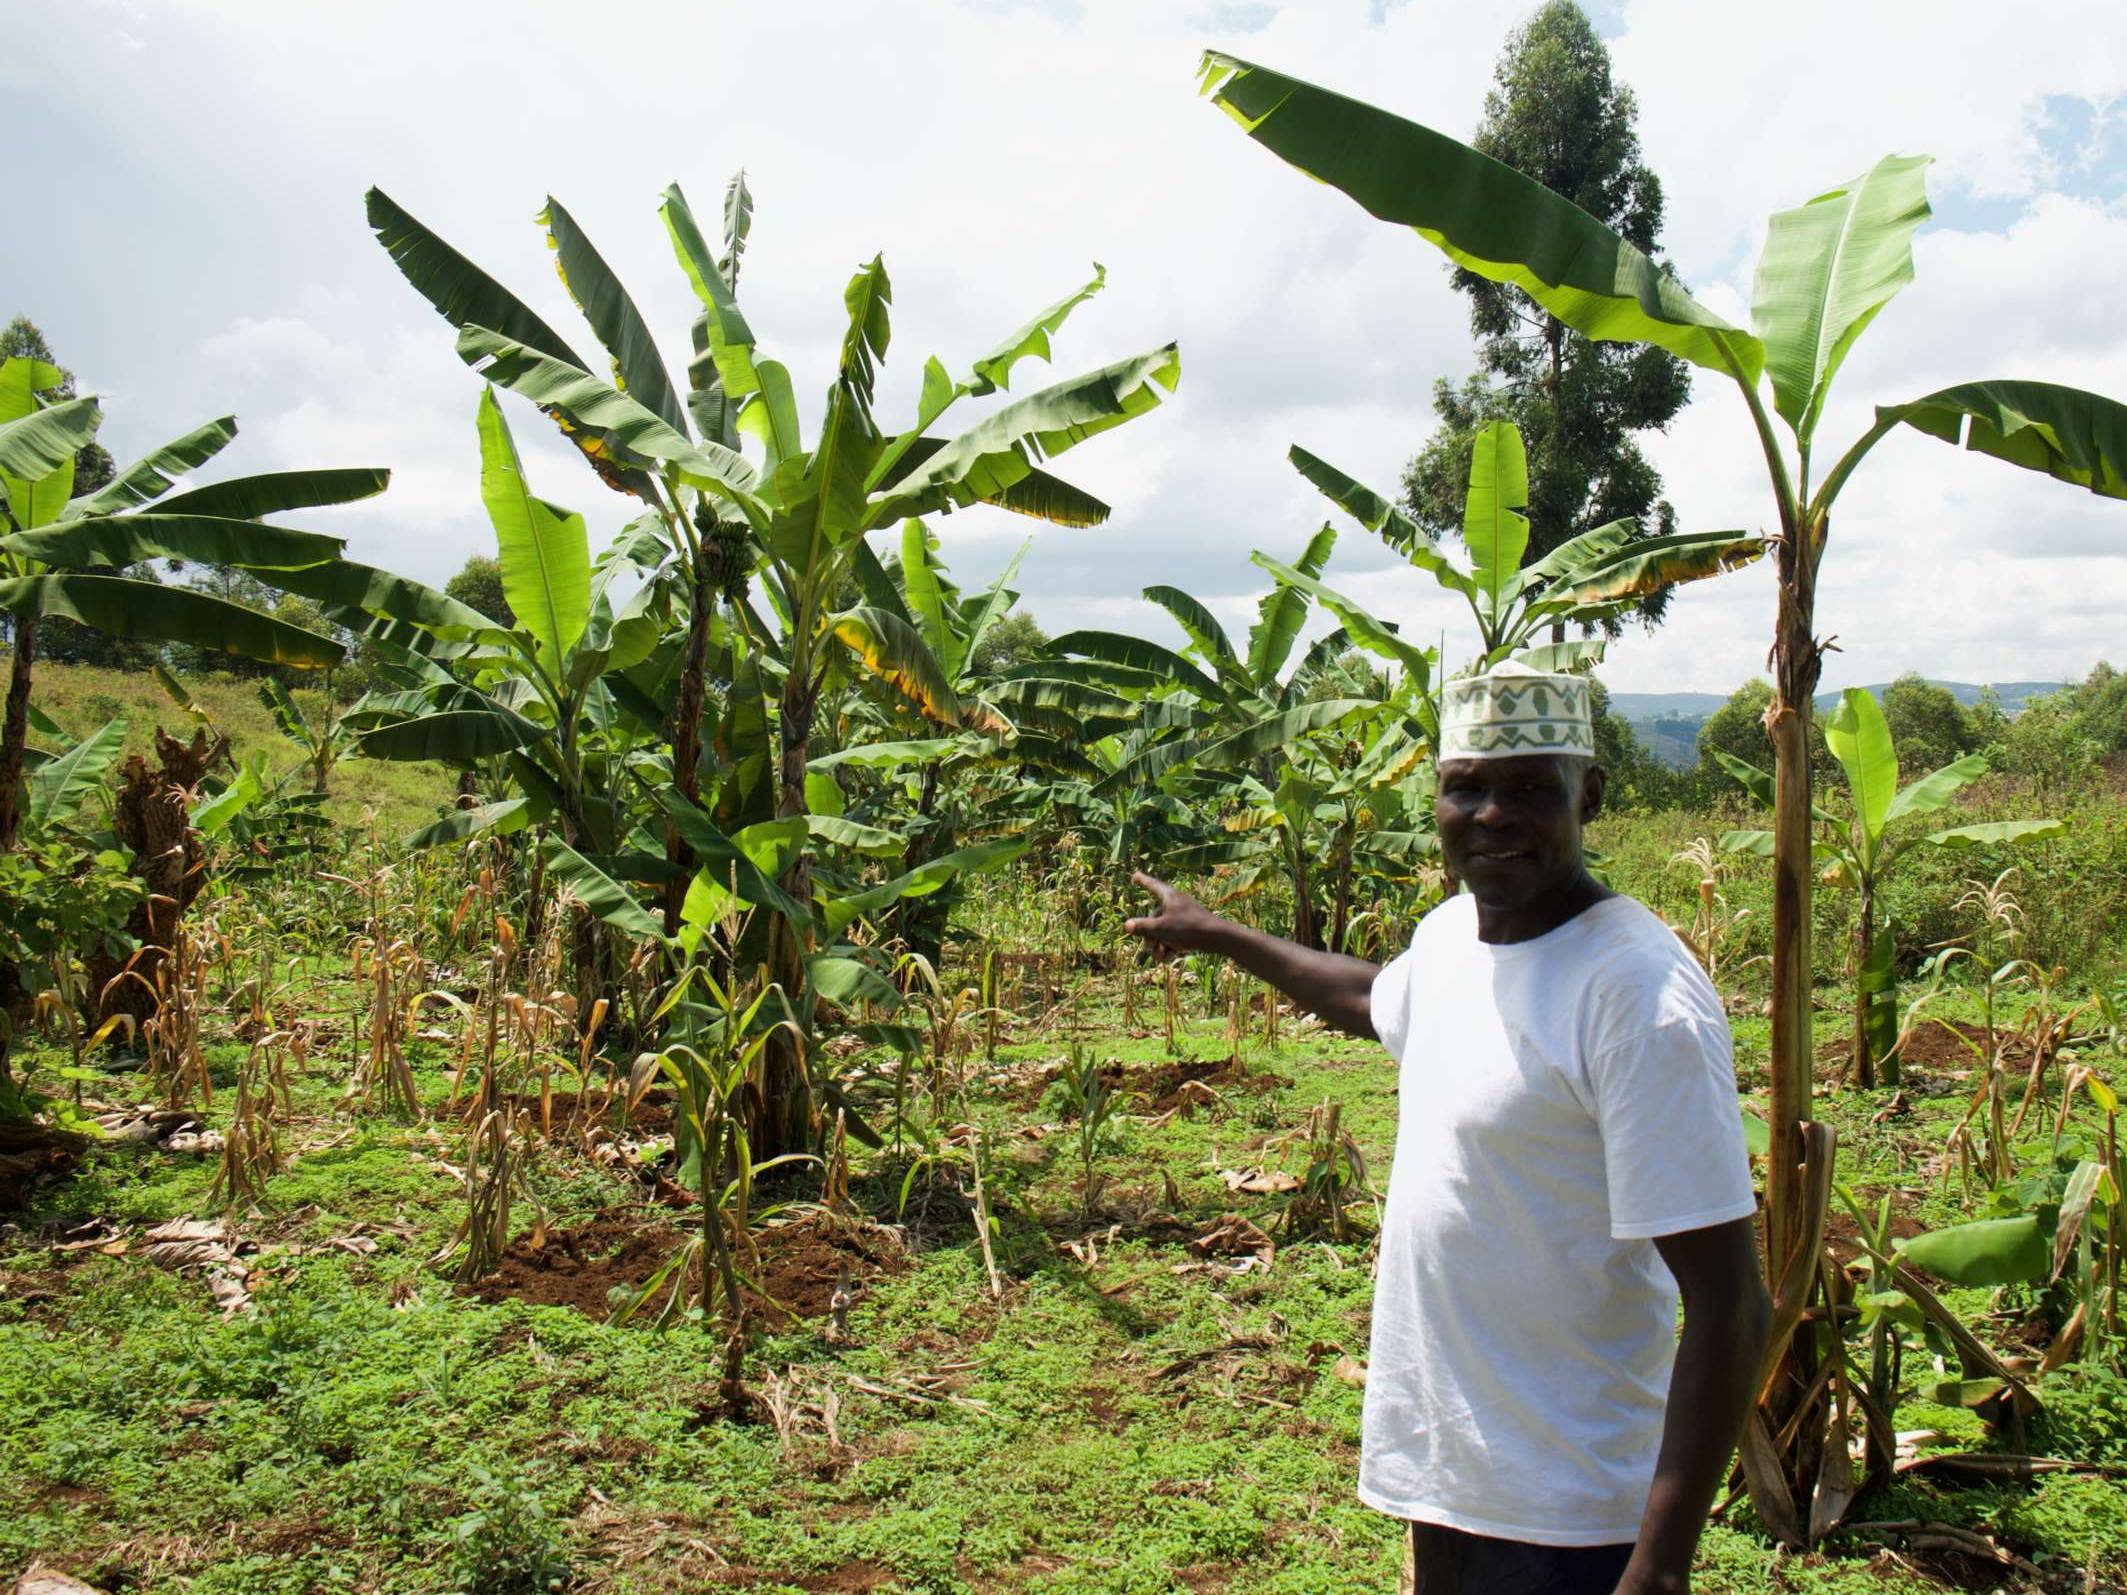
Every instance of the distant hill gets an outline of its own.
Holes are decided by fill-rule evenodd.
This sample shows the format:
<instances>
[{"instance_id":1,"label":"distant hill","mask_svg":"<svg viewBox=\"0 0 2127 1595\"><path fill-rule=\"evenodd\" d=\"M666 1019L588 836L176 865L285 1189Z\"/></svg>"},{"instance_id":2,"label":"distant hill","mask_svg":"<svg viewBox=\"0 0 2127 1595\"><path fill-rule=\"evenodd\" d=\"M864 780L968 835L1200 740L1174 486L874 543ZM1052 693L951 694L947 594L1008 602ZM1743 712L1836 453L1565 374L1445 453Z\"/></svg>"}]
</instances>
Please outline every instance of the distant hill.
<instances>
[{"instance_id":1,"label":"distant hill","mask_svg":"<svg viewBox=\"0 0 2127 1595\"><path fill-rule=\"evenodd\" d=\"M1697 763L1696 737L1701 724L1727 700L1728 693L1672 692L1645 693L1612 692L1611 707L1631 724L1639 741L1666 764L1681 767ZM2064 682L2024 681L1992 684L2005 712L2013 716L2031 699L2060 689ZM1969 706L1980 698L1984 685L1954 681L1932 681L1950 691L1959 703ZM1840 697L1837 689L1819 693L1816 702L1820 709L1828 709ZM1881 698L1889 683L1876 683L1867 688Z\"/></svg>"}]
</instances>

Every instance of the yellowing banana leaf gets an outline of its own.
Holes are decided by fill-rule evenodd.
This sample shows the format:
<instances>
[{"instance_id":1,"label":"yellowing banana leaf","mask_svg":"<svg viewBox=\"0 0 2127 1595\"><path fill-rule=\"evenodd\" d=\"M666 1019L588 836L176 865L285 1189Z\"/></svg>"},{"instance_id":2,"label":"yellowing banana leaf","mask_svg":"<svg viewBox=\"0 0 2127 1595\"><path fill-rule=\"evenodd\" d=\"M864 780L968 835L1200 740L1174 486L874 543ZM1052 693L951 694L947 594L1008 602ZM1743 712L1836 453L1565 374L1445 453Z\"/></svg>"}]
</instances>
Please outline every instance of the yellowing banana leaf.
<instances>
[{"instance_id":1,"label":"yellowing banana leaf","mask_svg":"<svg viewBox=\"0 0 2127 1595\"><path fill-rule=\"evenodd\" d=\"M1297 168L1343 192L1381 220L1408 226L1459 265L1481 276L1519 287L1549 313L1590 338L1653 343L1694 364L1726 373L1754 386L1766 356L1758 339L1721 321L1636 248L1570 200L1450 137L1355 100L1219 52L1206 52L1201 71L1202 88L1253 139Z\"/></svg>"},{"instance_id":2,"label":"yellowing banana leaf","mask_svg":"<svg viewBox=\"0 0 2127 1595\"><path fill-rule=\"evenodd\" d=\"M868 670L906 697L929 718L951 727L963 724L962 704L937 660L913 626L887 610L859 607L825 617L825 629L852 650Z\"/></svg>"},{"instance_id":3,"label":"yellowing banana leaf","mask_svg":"<svg viewBox=\"0 0 2127 1595\"><path fill-rule=\"evenodd\" d=\"M1764 555L1765 543L1759 536L1738 531L1681 534L1632 542L1562 577L1544 597L1578 603L1642 597L1668 586L1703 579L1750 564Z\"/></svg>"},{"instance_id":4,"label":"yellowing banana leaf","mask_svg":"<svg viewBox=\"0 0 2127 1595\"><path fill-rule=\"evenodd\" d=\"M636 306L598 251L560 202L549 196L539 219L546 230L562 283L611 357L616 385L663 419L675 432L686 433L684 412L648 328Z\"/></svg>"},{"instance_id":5,"label":"yellowing banana leaf","mask_svg":"<svg viewBox=\"0 0 2127 1595\"><path fill-rule=\"evenodd\" d=\"M456 346L459 356L491 381L515 391L554 415L566 434L604 475L636 469L636 460L654 461L671 469L686 485L727 498L755 517L766 513L755 494L758 473L737 453L713 441L692 442L637 401L571 365L488 328L472 325L461 328Z\"/></svg>"}]
</instances>

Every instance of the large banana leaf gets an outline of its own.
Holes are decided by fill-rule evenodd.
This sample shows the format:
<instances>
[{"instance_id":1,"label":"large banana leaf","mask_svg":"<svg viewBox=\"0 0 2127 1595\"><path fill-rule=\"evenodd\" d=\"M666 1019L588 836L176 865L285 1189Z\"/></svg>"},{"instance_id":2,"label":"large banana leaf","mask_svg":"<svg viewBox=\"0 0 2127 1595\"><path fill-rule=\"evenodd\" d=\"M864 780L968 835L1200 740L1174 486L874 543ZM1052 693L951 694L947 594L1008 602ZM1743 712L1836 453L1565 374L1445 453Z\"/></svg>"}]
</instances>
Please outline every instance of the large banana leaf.
<instances>
[{"instance_id":1,"label":"large banana leaf","mask_svg":"<svg viewBox=\"0 0 2127 1595\"><path fill-rule=\"evenodd\" d=\"M861 606L825 617L825 629L851 649L869 670L908 699L928 717L944 725L958 726L965 723L962 703L942 667L914 626L888 611ZM971 729L997 730L988 724Z\"/></svg>"},{"instance_id":2,"label":"large banana leaf","mask_svg":"<svg viewBox=\"0 0 2127 1595\"><path fill-rule=\"evenodd\" d=\"M1198 756L1198 763L1208 768L1231 768L1267 752L1278 750L1316 731L1336 727L1381 708L1376 700L1335 698L1319 700L1268 715L1249 727L1207 745Z\"/></svg>"},{"instance_id":3,"label":"large banana leaf","mask_svg":"<svg viewBox=\"0 0 2127 1595\"><path fill-rule=\"evenodd\" d=\"M1088 438L1156 408L1161 390L1174 391L1181 375L1177 346L1169 344L1047 388L1000 407L937 450L897 485L872 501L871 524L893 519L935 490L944 490L957 505L993 500L1026 477L1041 459L1052 458Z\"/></svg>"},{"instance_id":4,"label":"large banana leaf","mask_svg":"<svg viewBox=\"0 0 2127 1595\"><path fill-rule=\"evenodd\" d=\"M1890 729L1873 695L1863 689L1848 688L1824 723L1827 746L1845 771L1854 804L1870 848L1882 834L1898 784L1898 763Z\"/></svg>"},{"instance_id":5,"label":"large banana leaf","mask_svg":"<svg viewBox=\"0 0 2127 1595\"><path fill-rule=\"evenodd\" d=\"M483 804L469 809L457 810L415 833L407 839L405 846L410 852L455 843L483 833L506 835L524 829L530 822L527 799L520 797Z\"/></svg>"},{"instance_id":6,"label":"large banana leaf","mask_svg":"<svg viewBox=\"0 0 2127 1595\"><path fill-rule=\"evenodd\" d=\"M254 572L265 585L315 600L331 611L375 615L455 637L466 637L494 631L494 622L480 612L420 582L353 561L340 559L297 569L259 569Z\"/></svg>"},{"instance_id":7,"label":"large banana leaf","mask_svg":"<svg viewBox=\"0 0 2127 1595\"><path fill-rule=\"evenodd\" d=\"M378 759L408 761L431 760L461 766L537 744L551 735L544 728L498 707L447 710L380 725L362 734L357 745L364 756Z\"/></svg>"},{"instance_id":8,"label":"large banana leaf","mask_svg":"<svg viewBox=\"0 0 2127 1595\"><path fill-rule=\"evenodd\" d=\"M69 456L54 469L35 479L27 479L0 471L0 494L17 525L26 528L42 527L61 518L70 500L75 482L78 456Z\"/></svg>"},{"instance_id":9,"label":"large banana leaf","mask_svg":"<svg viewBox=\"0 0 2127 1595\"><path fill-rule=\"evenodd\" d=\"M691 442L640 403L575 367L489 329L471 324L460 330L457 353L489 379L564 417L572 440L596 463L618 468L630 465L629 455L665 464L690 486L729 498L757 515L762 509L754 495L758 474L740 455L713 441Z\"/></svg>"},{"instance_id":10,"label":"large banana leaf","mask_svg":"<svg viewBox=\"0 0 2127 1595\"><path fill-rule=\"evenodd\" d=\"M1884 305L1913 279L1912 236L1930 214L1923 173L1931 158L1888 156L1858 178L1818 196L1805 205L1772 215L1757 268L1752 314L1774 391L1775 409L1805 441L1813 434L1830 384L1852 344Z\"/></svg>"},{"instance_id":11,"label":"large banana leaf","mask_svg":"<svg viewBox=\"0 0 2127 1595\"><path fill-rule=\"evenodd\" d=\"M1953 1284L1970 1287L2007 1285L2046 1278L2051 1265L2050 1252L2035 1216L2027 1214L2007 1218L1970 1222L1896 1241L1895 1250L1904 1261Z\"/></svg>"},{"instance_id":12,"label":"large banana leaf","mask_svg":"<svg viewBox=\"0 0 2127 1595\"><path fill-rule=\"evenodd\" d=\"M1986 772L1988 764L1985 754L1974 753L1965 756L1932 772L1899 791L1893 799L1886 820L1894 821L1908 814L1932 812L1942 807L1954 792Z\"/></svg>"},{"instance_id":13,"label":"large banana leaf","mask_svg":"<svg viewBox=\"0 0 2127 1595\"><path fill-rule=\"evenodd\" d=\"M1472 563L1471 573L1489 615L1498 617L1519 573L1529 536L1529 521L1523 512L1529 500L1525 445L1518 430L1511 422L1493 421L1481 429L1473 440L1463 522L1463 539Z\"/></svg>"},{"instance_id":14,"label":"large banana leaf","mask_svg":"<svg viewBox=\"0 0 2127 1595\"><path fill-rule=\"evenodd\" d=\"M960 662L950 655L955 638L947 616L948 600L934 560L935 540L922 520L912 517L903 521L900 555L903 604L884 606L889 614L905 611L949 678L958 678Z\"/></svg>"},{"instance_id":15,"label":"large banana leaf","mask_svg":"<svg viewBox=\"0 0 2127 1595\"><path fill-rule=\"evenodd\" d=\"M712 364L718 380L712 385L700 369L692 373L696 388L719 386L726 400L735 405L760 390L760 381L752 359L756 340L737 305L729 278L708 247L681 188L675 182L664 193L659 210L679 262L705 312L696 325L697 346ZM731 256L734 270L737 262L736 246Z\"/></svg>"},{"instance_id":16,"label":"large banana leaf","mask_svg":"<svg viewBox=\"0 0 2127 1595\"><path fill-rule=\"evenodd\" d=\"M589 239L560 202L549 196L539 219L546 230L562 283L611 357L616 385L661 417L675 432L686 434L684 412L645 321L629 295Z\"/></svg>"},{"instance_id":17,"label":"large banana leaf","mask_svg":"<svg viewBox=\"0 0 2127 1595\"><path fill-rule=\"evenodd\" d=\"M1432 540L1417 522L1393 502L1296 444L1289 449L1288 458L1301 475L1370 531L1401 552L1428 546Z\"/></svg>"},{"instance_id":18,"label":"large banana leaf","mask_svg":"<svg viewBox=\"0 0 2127 1595\"><path fill-rule=\"evenodd\" d=\"M341 663L345 651L337 642L271 616L191 588L152 584L121 577L60 573L0 582L0 610L16 614L59 615L116 638L187 643L265 662L304 667L328 667Z\"/></svg>"},{"instance_id":19,"label":"large banana leaf","mask_svg":"<svg viewBox=\"0 0 2127 1595\"><path fill-rule=\"evenodd\" d=\"M700 809L669 784L656 789L654 795L672 821L683 842L693 852L712 881L745 902L780 915L801 933L810 927L811 915L807 908L759 869L750 856Z\"/></svg>"},{"instance_id":20,"label":"large banana leaf","mask_svg":"<svg viewBox=\"0 0 2127 1595\"><path fill-rule=\"evenodd\" d=\"M1522 570L1514 588L1517 593L1547 583L1568 579L1576 569L1607 559L1636 538L1639 527L1636 520L1628 517L1605 523L1573 537Z\"/></svg>"},{"instance_id":21,"label":"large banana leaf","mask_svg":"<svg viewBox=\"0 0 2127 1595\"><path fill-rule=\"evenodd\" d=\"M31 830L40 829L73 813L92 791L96 789L124 746L128 722L117 717L34 771L28 779L28 819Z\"/></svg>"},{"instance_id":22,"label":"large banana leaf","mask_svg":"<svg viewBox=\"0 0 2127 1595\"><path fill-rule=\"evenodd\" d=\"M67 374L51 363L26 356L10 356L0 361L0 423L11 422L30 415L41 407L40 394L61 388L67 380Z\"/></svg>"},{"instance_id":23,"label":"large banana leaf","mask_svg":"<svg viewBox=\"0 0 2127 1595\"><path fill-rule=\"evenodd\" d=\"M207 484L170 498L161 505L161 512L252 518L291 510L355 502L383 492L390 482L390 471L383 468L344 468L266 473Z\"/></svg>"},{"instance_id":24,"label":"large banana leaf","mask_svg":"<svg viewBox=\"0 0 2127 1595\"><path fill-rule=\"evenodd\" d=\"M315 740L303 712L285 686L276 679L269 677L261 683L259 696L283 736L301 746L308 747Z\"/></svg>"},{"instance_id":25,"label":"large banana leaf","mask_svg":"<svg viewBox=\"0 0 2127 1595\"><path fill-rule=\"evenodd\" d=\"M829 934L837 934L861 914L875 913L903 899L935 893L957 875L996 868L1023 855L1031 844L1024 838L1008 838L981 843L932 859L896 879L845 898L823 902L821 918Z\"/></svg>"},{"instance_id":26,"label":"large banana leaf","mask_svg":"<svg viewBox=\"0 0 2127 1595\"><path fill-rule=\"evenodd\" d=\"M1637 249L1573 202L1451 138L1352 99L1217 52L1206 52L1202 69L1202 88L1255 140L1289 163L1342 191L1380 219L1409 226L1466 270L1520 288L1549 314L1593 339L1653 343L1694 364L1733 375L1753 386L1765 361L1758 339L1723 322Z\"/></svg>"},{"instance_id":27,"label":"large banana leaf","mask_svg":"<svg viewBox=\"0 0 2127 1595\"><path fill-rule=\"evenodd\" d=\"M1592 667L1602 661L1606 650L1605 640L1601 638L1578 638L1513 650L1511 656L1516 662L1545 673L1575 673Z\"/></svg>"},{"instance_id":28,"label":"large banana leaf","mask_svg":"<svg viewBox=\"0 0 2127 1595\"><path fill-rule=\"evenodd\" d=\"M1271 685L1283 669L1307 617L1307 596L1287 584L1278 582L1259 604L1257 623L1250 632L1246 670L1250 679L1262 687ZM1334 547L1337 533L1327 522L1311 538L1292 569L1311 578L1319 578Z\"/></svg>"},{"instance_id":29,"label":"large banana leaf","mask_svg":"<svg viewBox=\"0 0 2127 1595\"><path fill-rule=\"evenodd\" d=\"M410 215L376 187L365 194L368 223L410 284L455 328L473 324L494 329L506 337L585 372L590 369L565 340L511 293Z\"/></svg>"},{"instance_id":30,"label":"large banana leaf","mask_svg":"<svg viewBox=\"0 0 2127 1595\"><path fill-rule=\"evenodd\" d=\"M1228 636L1215 616L1196 597L1172 586L1162 584L1144 588L1142 596L1166 611L1182 629L1201 658L1231 685L1245 692L1256 685L1239 670L1237 657Z\"/></svg>"},{"instance_id":31,"label":"large banana leaf","mask_svg":"<svg viewBox=\"0 0 2127 1595\"><path fill-rule=\"evenodd\" d=\"M1147 674L1162 682L1184 688L1207 702L1222 702L1226 696L1219 685L1183 657L1160 645L1144 639L1102 631L1082 630L1065 634L1051 641L1050 650L1055 655L1079 654L1089 661ZM1098 672L1086 672L1088 678L1098 679ZM1045 675L1054 667L1044 666L1040 672Z\"/></svg>"},{"instance_id":32,"label":"large banana leaf","mask_svg":"<svg viewBox=\"0 0 2127 1595\"><path fill-rule=\"evenodd\" d=\"M1641 597L1671 585L1710 577L1751 563L1764 555L1765 543L1758 535L1735 531L1681 534L1629 543L1609 554L1562 576L1544 598L1569 603L1584 603Z\"/></svg>"},{"instance_id":33,"label":"large banana leaf","mask_svg":"<svg viewBox=\"0 0 2127 1595\"><path fill-rule=\"evenodd\" d=\"M1093 278L1074 293L1049 306L973 363L973 379L965 391L976 398L1009 386L1010 371L1022 358L1035 357L1047 362L1051 357L1050 339L1074 309L1101 291L1105 281L1105 268L1096 261Z\"/></svg>"},{"instance_id":34,"label":"large banana leaf","mask_svg":"<svg viewBox=\"0 0 2127 1595\"><path fill-rule=\"evenodd\" d=\"M1926 836L1924 840L1931 845L1952 848L1965 848L2053 839L2067 834L2066 822L2057 818L1984 822L1946 829Z\"/></svg>"},{"instance_id":35,"label":"large banana leaf","mask_svg":"<svg viewBox=\"0 0 2127 1595\"><path fill-rule=\"evenodd\" d=\"M1962 441L1965 447L2113 498L2127 498L2127 405L2075 388L2035 381L1997 380L1962 384L1940 390L1908 404L1878 408L1878 433L1899 422L1955 445ZM1829 497L1837 484L1828 478L1824 494ZM1841 481L1853 454L1838 469Z\"/></svg>"},{"instance_id":36,"label":"large banana leaf","mask_svg":"<svg viewBox=\"0 0 2127 1595\"><path fill-rule=\"evenodd\" d=\"M1105 501L1040 469L1031 469L980 502L1062 526L1082 529L1106 522L1112 510ZM879 491L897 491L902 481L945 446L945 440L918 436L907 441L896 464L880 476ZM951 486L939 485L925 492L900 496L904 516L924 515L965 502Z\"/></svg>"},{"instance_id":37,"label":"large banana leaf","mask_svg":"<svg viewBox=\"0 0 2127 1595\"><path fill-rule=\"evenodd\" d=\"M10 502L33 485L72 465L76 452L93 439L102 419L98 400L91 395L57 404L0 424L0 484L4 484Z\"/></svg>"},{"instance_id":38,"label":"large banana leaf","mask_svg":"<svg viewBox=\"0 0 2127 1595\"><path fill-rule=\"evenodd\" d=\"M542 664L549 676L559 680L563 661L583 636L590 619L591 579L588 539L583 517L535 496L528 487L518 452L491 386L483 386L477 420L481 454L481 495L497 537L503 590L517 623L534 638Z\"/></svg>"},{"instance_id":39,"label":"large banana leaf","mask_svg":"<svg viewBox=\"0 0 2127 1595\"><path fill-rule=\"evenodd\" d=\"M125 567L144 560L162 558L263 569L301 569L335 560L345 546L342 538L217 516L157 511L121 516L86 517L0 539L0 549L53 565Z\"/></svg>"},{"instance_id":40,"label":"large banana leaf","mask_svg":"<svg viewBox=\"0 0 2127 1595\"><path fill-rule=\"evenodd\" d=\"M845 765L855 768L891 770L933 763L963 746L957 738L928 738L862 744L812 758L808 763L807 770L824 772Z\"/></svg>"},{"instance_id":41,"label":"large banana leaf","mask_svg":"<svg viewBox=\"0 0 2127 1595\"><path fill-rule=\"evenodd\" d=\"M550 835L543 840L541 854L551 877L571 896L581 902L596 917L638 940L663 941L662 924L621 885L558 837Z\"/></svg>"},{"instance_id":42,"label":"large banana leaf","mask_svg":"<svg viewBox=\"0 0 2127 1595\"><path fill-rule=\"evenodd\" d=\"M102 488L71 501L63 513L65 520L87 515L115 513L158 498L173 486L176 479L211 459L236 436L237 428L234 416L224 416L194 429L122 469Z\"/></svg>"},{"instance_id":43,"label":"large banana leaf","mask_svg":"<svg viewBox=\"0 0 2127 1595\"><path fill-rule=\"evenodd\" d=\"M1433 654L1402 639L1388 623L1382 622L1348 598L1306 574L1257 552L1251 555L1251 561L1271 574L1283 585L1312 597L1338 618L1351 644L1401 665L1423 691L1430 679Z\"/></svg>"}]
</instances>

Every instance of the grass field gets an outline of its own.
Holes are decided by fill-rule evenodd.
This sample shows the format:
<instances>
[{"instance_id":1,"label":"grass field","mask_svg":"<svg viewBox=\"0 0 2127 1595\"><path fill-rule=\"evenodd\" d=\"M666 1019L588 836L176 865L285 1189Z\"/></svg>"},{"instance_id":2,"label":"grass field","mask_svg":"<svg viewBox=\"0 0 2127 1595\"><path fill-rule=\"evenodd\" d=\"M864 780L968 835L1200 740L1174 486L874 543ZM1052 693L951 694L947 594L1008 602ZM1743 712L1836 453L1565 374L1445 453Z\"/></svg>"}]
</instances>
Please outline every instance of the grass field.
<instances>
[{"instance_id":1,"label":"grass field","mask_svg":"<svg viewBox=\"0 0 2127 1595\"><path fill-rule=\"evenodd\" d=\"M966 1100L984 1135L1002 1292L993 1298L960 1177L928 1178L891 1149L853 1159L854 1217L819 1211L819 1172L807 1168L762 1195L790 1203L758 1232L761 1335L744 1364L758 1407L742 1422L718 1404L721 1336L685 1320L664 1332L603 1324L609 1292L639 1283L680 1243L691 1214L669 1187L587 1153L603 1130L654 1146L670 1115L654 1094L628 1129L577 1120L569 1090L529 1166L529 1191L502 1274L469 1294L427 1266L464 1215L462 1130L444 1110L457 1046L444 1034L413 1047L426 1121L358 1116L341 1103L356 1041L345 1018L326 1017L282 1128L289 1160L263 1207L230 1216L252 1306L225 1315L203 1273L149 1260L151 1225L214 1216L213 1158L103 1147L0 1236L0 1468L14 1502L0 1517L0 1575L42 1557L113 1590L691 1590L1323 1595L1394 1588L1395 1533L1353 1497L1370 1291L1370 1223L1345 1242L1284 1240L1268 1264L1217 1230L1234 1213L1276 1232L1278 1196L1229 1193L1222 1171L1302 1168L1308 1111L1335 1101L1384 1189L1395 1128L1394 1076L1377 1049L1284 1020L1278 1041L1233 1043L1193 986L1171 1054L1149 982L1127 1027L1111 979L1070 1001L1075 982L1021 994L993 1062L974 1050ZM2037 1574L1908 1531L1856 1531L1805 1557L1775 1553L1742 1508L1707 1532L1697 1587L1713 1593L2117 1589L2127 1574L2127 1492L2113 1476L2076 1473L1968 1489L1913 1476L1867 1506L1867 1522L1952 1524L1997 1542ZM1965 1216L1940 1146L1966 1095L1947 1053L1898 1099L1830 1094L1846 1177L1923 1224ZM2035 1450L2127 1468L2127 1383L2066 1373L2049 1379ZM1106 1063L1123 1109L1092 1165L1105 1178L1089 1216L1058 1068L1074 1043ZM1915 1402L1897 1415L1923 1452L1985 1443L1973 1414ZM291 1014L347 1015L343 966L306 964L278 999ZM1955 1301L2002 1348L2022 1351L2027 1302L1970 1291ZM1744 1097L1762 1088L1765 1029L1746 1001L1736 1023ZM213 1048L220 1120L244 1049L220 1016ZM117 1072L85 1082L91 1104L138 1098L140 1076ZM839 1341L830 1299L846 1268L855 1296ZM2043 1128L2018 1151L2028 1166L2051 1155ZM1819 1015L1827 1044L1844 1035L1843 1013ZM874 1077L860 1094L877 1113L888 1085Z\"/></svg>"},{"instance_id":2,"label":"grass field","mask_svg":"<svg viewBox=\"0 0 2127 1595\"><path fill-rule=\"evenodd\" d=\"M74 738L84 737L116 717L126 719L126 753L151 754L157 727L188 740L197 724L175 705L151 673L39 662L35 671L35 706ZM352 755L334 768L326 812L335 825L364 833L372 817L381 835L398 839L434 819L451 802L454 776L440 765L376 761ZM279 732L254 680L202 674L185 681L216 732L229 738L232 757L240 763L257 750L267 753L269 769L277 773L303 762L302 752ZM299 688L296 698L307 714L317 714L321 701L317 693ZM49 745L53 739L32 737L33 745ZM8 657L0 652L0 669Z\"/></svg>"}]
</instances>

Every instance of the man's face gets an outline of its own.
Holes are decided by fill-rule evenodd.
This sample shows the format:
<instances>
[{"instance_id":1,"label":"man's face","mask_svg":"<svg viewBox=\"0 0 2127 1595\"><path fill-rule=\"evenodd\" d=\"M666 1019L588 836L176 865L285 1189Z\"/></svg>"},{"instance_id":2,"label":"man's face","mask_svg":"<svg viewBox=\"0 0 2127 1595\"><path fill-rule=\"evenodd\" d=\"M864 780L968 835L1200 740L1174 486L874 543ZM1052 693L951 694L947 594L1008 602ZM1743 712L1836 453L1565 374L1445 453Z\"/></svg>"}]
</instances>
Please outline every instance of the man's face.
<instances>
[{"instance_id":1,"label":"man's face","mask_svg":"<svg viewBox=\"0 0 2127 1595\"><path fill-rule=\"evenodd\" d=\"M1512 909L1538 899L1574 880L1582 869L1582 826L1599 811L1603 772L1585 758L1548 753L1503 758L1450 760L1440 764L1436 819L1446 862L1487 908Z\"/></svg>"}]
</instances>

